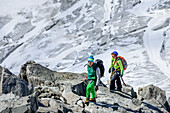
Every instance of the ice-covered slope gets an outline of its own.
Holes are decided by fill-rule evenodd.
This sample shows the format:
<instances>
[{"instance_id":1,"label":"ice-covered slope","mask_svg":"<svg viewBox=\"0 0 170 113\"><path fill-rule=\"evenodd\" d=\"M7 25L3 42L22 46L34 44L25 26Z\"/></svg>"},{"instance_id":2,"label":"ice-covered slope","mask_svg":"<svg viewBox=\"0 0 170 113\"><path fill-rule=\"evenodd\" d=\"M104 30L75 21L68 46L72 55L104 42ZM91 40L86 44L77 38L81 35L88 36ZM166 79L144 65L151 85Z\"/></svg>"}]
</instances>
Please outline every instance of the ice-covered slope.
<instances>
[{"instance_id":1,"label":"ice-covered slope","mask_svg":"<svg viewBox=\"0 0 170 113\"><path fill-rule=\"evenodd\" d=\"M29 0L26 2L19 0L2 0L0 4L0 8L3 13L0 14L0 61L1 65L7 67L15 74L19 73L19 68L28 60L33 60L51 69L58 71L84 72L87 69L83 65L87 63L87 59L90 54L94 54L95 58L99 58L103 60L106 68L105 78L102 80L106 82L109 78L107 71L109 69L111 56L110 53L114 50L118 50L120 54L126 58L129 66L124 75L125 82L137 88L139 86L144 86L148 84L156 84L163 88L169 93L170 87L169 77L170 51L169 52L170 44L170 24L169 26L170 16L170 1L168 0L124 0L45 0Z\"/></svg>"}]
</instances>

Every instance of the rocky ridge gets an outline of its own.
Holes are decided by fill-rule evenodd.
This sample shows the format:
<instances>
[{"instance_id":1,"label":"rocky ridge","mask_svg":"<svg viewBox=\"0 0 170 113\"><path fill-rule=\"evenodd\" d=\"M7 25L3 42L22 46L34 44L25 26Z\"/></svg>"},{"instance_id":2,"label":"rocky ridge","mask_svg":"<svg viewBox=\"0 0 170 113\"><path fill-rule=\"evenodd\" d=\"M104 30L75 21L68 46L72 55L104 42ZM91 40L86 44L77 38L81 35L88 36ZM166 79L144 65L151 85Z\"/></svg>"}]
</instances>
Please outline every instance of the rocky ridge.
<instances>
[{"instance_id":1,"label":"rocky ridge","mask_svg":"<svg viewBox=\"0 0 170 113\"><path fill-rule=\"evenodd\" d=\"M121 92L116 91L113 93L109 92L107 87L100 86L97 95L97 103L90 103L89 105L85 105L84 100L85 102L85 97L86 83L85 78L86 74L80 74L64 72L56 72L49 69L33 61L29 61L23 65L22 65L19 76L13 75L9 70L4 72L2 71L5 70L1 68L2 74L1 72L1 80L3 80L3 83L9 82L8 78L16 78L11 80L13 84L11 85L2 84L2 93L4 94L0 94L0 104L3 105L0 109L0 113L8 113L6 112L15 113L29 113L33 112L46 113L89 113L102 113L100 112L106 113L110 112L111 113L142 113L167 113L170 109L166 95L165 91L153 85L149 85L143 88L138 88L138 92L135 92L132 86L128 85L123 87ZM16 87L22 90L16 90L15 83L18 81L24 81L23 83L29 84L27 87L22 84ZM30 93L27 93L27 88L30 84L35 90ZM8 89L12 89L7 92L4 92ZM7 79L2 79L4 76ZM11 90L15 89L16 91Z\"/></svg>"}]
</instances>

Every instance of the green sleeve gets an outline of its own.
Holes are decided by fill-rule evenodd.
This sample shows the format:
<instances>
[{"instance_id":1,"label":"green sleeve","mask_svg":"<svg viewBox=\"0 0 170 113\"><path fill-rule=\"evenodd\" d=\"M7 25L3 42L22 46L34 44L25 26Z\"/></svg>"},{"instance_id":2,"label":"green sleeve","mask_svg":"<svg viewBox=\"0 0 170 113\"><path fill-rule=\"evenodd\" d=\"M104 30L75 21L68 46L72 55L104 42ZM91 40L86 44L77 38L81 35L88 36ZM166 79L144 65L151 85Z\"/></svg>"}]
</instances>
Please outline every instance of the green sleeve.
<instances>
[{"instance_id":1,"label":"green sleeve","mask_svg":"<svg viewBox=\"0 0 170 113\"><path fill-rule=\"evenodd\" d=\"M113 60L115 59L111 58L111 63L110 68L114 67L113 66Z\"/></svg>"},{"instance_id":2,"label":"green sleeve","mask_svg":"<svg viewBox=\"0 0 170 113\"><path fill-rule=\"evenodd\" d=\"M118 60L118 65L120 66L121 74L122 76L124 71L123 65L121 60Z\"/></svg>"}]
</instances>

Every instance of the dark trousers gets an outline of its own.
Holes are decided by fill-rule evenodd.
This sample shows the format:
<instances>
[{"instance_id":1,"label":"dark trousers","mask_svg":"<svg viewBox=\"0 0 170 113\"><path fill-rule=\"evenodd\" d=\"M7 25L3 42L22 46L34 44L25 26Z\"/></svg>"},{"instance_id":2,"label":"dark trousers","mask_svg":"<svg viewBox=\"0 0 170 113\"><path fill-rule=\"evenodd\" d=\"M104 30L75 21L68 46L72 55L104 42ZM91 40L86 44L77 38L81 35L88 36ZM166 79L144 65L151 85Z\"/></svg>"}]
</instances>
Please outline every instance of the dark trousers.
<instances>
[{"instance_id":1,"label":"dark trousers","mask_svg":"<svg viewBox=\"0 0 170 113\"><path fill-rule=\"evenodd\" d=\"M117 84L117 89L121 89L122 87L120 79L119 75L120 77L120 72L115 72L113 77L111 79L110 86L110 90L115 90L115 80Z\"/></svg>"}]
</instances>

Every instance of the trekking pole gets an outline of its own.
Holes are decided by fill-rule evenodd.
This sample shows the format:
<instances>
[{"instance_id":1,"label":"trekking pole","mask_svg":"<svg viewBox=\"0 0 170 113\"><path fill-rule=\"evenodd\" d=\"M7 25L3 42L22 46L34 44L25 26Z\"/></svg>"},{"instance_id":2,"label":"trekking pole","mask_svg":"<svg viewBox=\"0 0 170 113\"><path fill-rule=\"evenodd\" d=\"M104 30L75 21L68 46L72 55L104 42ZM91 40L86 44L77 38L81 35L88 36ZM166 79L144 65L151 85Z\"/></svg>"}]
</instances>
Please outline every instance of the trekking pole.
<instances>
[{"instance_id":1,"label":"trekking pole","mask_svg":"<svg viewBox=\"0 0 170 113\"><path fill-rule=\"evenodd\" d=\"M121 78L121 79L124 85L126 86L126 85L122 77Z\"/></svg>"}]
</instances>

